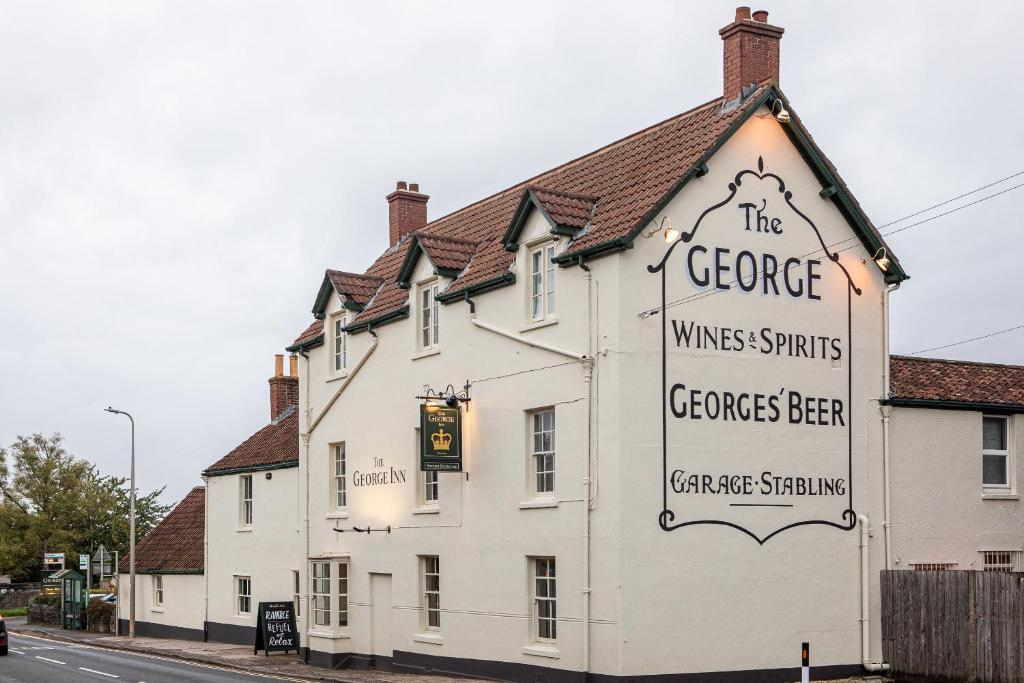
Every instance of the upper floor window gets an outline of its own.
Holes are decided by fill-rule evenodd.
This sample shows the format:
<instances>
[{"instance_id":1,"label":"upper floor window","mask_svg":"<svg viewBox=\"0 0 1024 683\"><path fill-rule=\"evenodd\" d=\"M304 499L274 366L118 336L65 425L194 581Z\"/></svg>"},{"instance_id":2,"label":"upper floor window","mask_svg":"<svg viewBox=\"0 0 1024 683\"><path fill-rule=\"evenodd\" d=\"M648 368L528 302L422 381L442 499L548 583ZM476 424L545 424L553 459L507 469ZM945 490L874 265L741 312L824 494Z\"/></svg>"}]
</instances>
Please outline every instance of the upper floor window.
<instances>
[{"instance_id":1,"label":"upper floor window","mask_svg":"<svg viewBox=\"0 0 1024 683\"><path fill-rule=\"evenodd\" d=\"M439 302L437 298L439 291L438 283L434 281L420 286L419 291L419 335L420 347L425 350L436 348L439 344Z\"/></svg>"},{"instance_id":2,"label":"upper floor window","mask_svg":"<svg viewBox=\"0 0 1024 683\"><path fill-rule=\"evenodd\" d=\"M555 245L549 244L533 249L529 254L530 284L530 310L531 320L536 321L543 320L555 314L556 310L555 279L555 265L553 261L555 254Z\"/></svg>"},{"instance_id":3,"label":"upper floor window","mask_svg":"<svg viewBox=\"0 0 1024 683\"><path fill-rule=\"evenodd\" d=\"M343 315L333 318L333 328L332 332L333 346L333 363L332 367L334 372L344 372L347 368L347 333L345 329L347 322L347 318Z\"/></svg>"},{"instance_id":4,"label":"upper floor window","mask_svg":"<svg viewBox=\"0 0 1024 683\"><path fill-rule=\"evenodd\" d=\"M983 416L983 486L993 488L1010 488L1009 468L1008 428L1009 422L1006 417Z\"/></svg>"},{"instance_id":5,"label":"upper floor window","mask_svg":"<svg viewBox=\"0 0 1024 683\"><path fill-rule=\"evenodd\" d=\"M554 490L555 468L555 412L552 408L537 411L529 414L531 442L531 465L532 491L536 494L552 494Z\"/></svg>"},{"instance_id":6,"label":"upper floor window","mask_svg":"<svg viewBox=\"0 0 1024 683\"><path fill-rule=\"evenodd\" d=\"M332 472L333 504L336 509L345 509L347 506L347 476L346 453L345 442L331 445L332 455Z\"/></svg>"},{"instance_id":7,"label":"upper floor window","mask_svg":"<svg viewBox=\"0 0 1024 683\"><path fill-rule=\"evenodd\" d=\"M436 505L439 500L439 495L438 486L439 480L437 471L422 471L422 483L423 503L427 505Z\"/></svg>"},{"instance_id":8,"label":"upper floor window","mask_svg":"<svg viewBox=\"0 0 1024 683\"><path fill-rule=\"evenodd\" d=\"M239 516L240 525L244 527L251 527L253 522L253 479L252 475L241 475L239 479L239 491L240 505Z\"/></svg>"}]
</instances>

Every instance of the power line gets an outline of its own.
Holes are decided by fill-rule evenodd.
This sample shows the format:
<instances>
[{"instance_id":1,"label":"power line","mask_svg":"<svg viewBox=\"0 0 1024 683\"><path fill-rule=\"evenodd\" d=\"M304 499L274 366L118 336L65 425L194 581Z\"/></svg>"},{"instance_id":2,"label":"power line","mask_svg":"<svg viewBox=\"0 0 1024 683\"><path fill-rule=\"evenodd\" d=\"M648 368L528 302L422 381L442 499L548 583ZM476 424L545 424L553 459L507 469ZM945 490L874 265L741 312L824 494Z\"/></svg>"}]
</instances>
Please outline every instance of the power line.
<instances>
[{"instance_id":1,"label":"power line","mask_svg":"<svg viewBox=\"0 0 1024 683\"><path fill-rule=\"evenodd\" d=\"M906 354L911 356L929 352L953 347L993 337L1022 329L1024 329L1024 323L1013 327L1001 330L984 335L944 345L921 350Z\"/></svg>"},{"instance_id":2,"label":"power line","mask_svg":"<svg viewBox=\"0 0 1024 683\"><path fill-rule=\"evenodd\" d=\"M882 236L889 236L951 214L1023 187L1024 182L980 198L914 223L880 234ZM1023 170L993 182L898 219L882 225L881 227L891 226L913 217L1006 181L1007 180L1024 174ZM718 288L697 293L665 304L666 309L718 294L729 290ZM859 237L855 236L827 245L825 250L819 249L803 255L802 259L821 253L829 248L838 246L855 240L853 245L837 249L835 253L846 251L860 246ZM656 314L660 309L656 307L642 311L639 315L644 318ZM738 278L727 284L732 285L741 282Z\"/></svg>"}]
</instances>

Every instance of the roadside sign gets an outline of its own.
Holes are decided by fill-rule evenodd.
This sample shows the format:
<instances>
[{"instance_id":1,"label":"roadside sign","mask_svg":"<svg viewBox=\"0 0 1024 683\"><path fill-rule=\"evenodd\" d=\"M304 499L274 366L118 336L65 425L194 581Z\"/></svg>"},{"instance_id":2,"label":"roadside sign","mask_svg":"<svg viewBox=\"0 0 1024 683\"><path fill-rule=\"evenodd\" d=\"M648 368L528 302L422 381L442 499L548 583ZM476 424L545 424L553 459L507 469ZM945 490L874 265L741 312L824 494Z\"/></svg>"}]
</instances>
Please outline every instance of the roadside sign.
<instances>
[{"instance_id":1,"label":"roadside sign","mask_svg":"<svg viewBox=\"0 0 1024 683\"><path fill-rule=\"evenodd\" d=\"M293 602L260 602L258 608L258 619L254 649L254 655L262 648L268 657L270 651L285 651L294 650L298 654L297 629Z\"/></svg>"},{"instance_id":2,"label":"roadside sign","mask_svg":"<svg viewBox=\"0 0 1024 683\"><path fill-rule=\"evenodd\" d=\"M79 554L79 570L87 570L89 567L89 560L90 558L88 554Z\"/></svg>"},{"instance_id":3,"label":"roadside sign","mask_svg":"<svg viewBox=\"0 0 1024 683\"><path fill-rule=\"evenodd\" d=\"M92 572L102 577L113 574L113 570L112 553L106 550L105 546L101 545L93 554L92 559Z\"/></svg>"}]
</instances>

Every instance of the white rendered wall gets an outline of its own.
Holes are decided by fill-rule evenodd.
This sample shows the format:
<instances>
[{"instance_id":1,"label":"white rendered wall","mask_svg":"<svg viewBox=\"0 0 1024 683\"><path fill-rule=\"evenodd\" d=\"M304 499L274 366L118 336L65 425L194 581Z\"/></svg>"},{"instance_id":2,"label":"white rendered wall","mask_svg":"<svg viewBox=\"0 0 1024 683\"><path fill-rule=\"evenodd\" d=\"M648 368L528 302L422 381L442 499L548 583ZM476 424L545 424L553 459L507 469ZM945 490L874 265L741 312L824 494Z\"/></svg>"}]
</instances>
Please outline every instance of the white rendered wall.
<instances>
[{"instance_id":1,"label":"white rendered wall","mask_svg":"<svg viewBox=\"0 0 1024 683\"><path fill-rule=\"evenodd\" d=\"M202 631L204 624L202 604L203 578L202 574L170 574L162 575L163 589L163 605L155 606L153 588L154 576L147 574L136 574L136 621L197 630ZM120 589L118 608L119 619L128 620L130 611L129 604L129 574L121 574L118 578L118 585Z\"/></svg>"}]
</instances>

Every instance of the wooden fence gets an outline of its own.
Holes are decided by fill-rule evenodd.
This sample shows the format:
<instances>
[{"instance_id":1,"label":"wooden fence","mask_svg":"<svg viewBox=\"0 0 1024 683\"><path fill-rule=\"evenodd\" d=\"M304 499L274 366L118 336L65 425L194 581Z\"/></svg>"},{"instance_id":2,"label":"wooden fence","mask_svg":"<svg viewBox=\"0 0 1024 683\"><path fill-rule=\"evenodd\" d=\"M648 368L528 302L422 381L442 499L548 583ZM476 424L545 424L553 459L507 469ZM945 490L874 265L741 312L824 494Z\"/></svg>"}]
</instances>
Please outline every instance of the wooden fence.
<instances>
[{"instance_id":1,"label":"wooden fence","mask_svg":"<svg viewBox=\"0 0 1024 683\"><path fill-rule=\"evenodd\" d=\"M986 683L1024 683L1024 574L1004 572L954 571L903 571L881 571L882 629L883 656L894 672L943 680Z\"/></svg>"}]
</instances>

